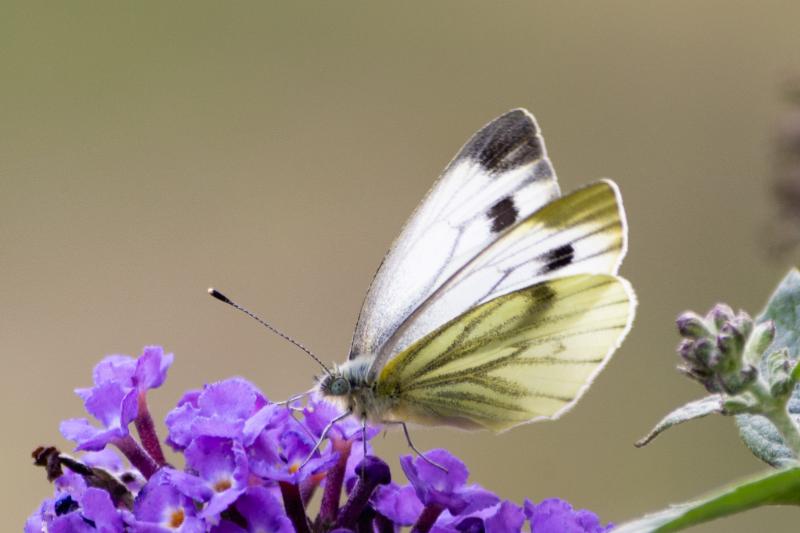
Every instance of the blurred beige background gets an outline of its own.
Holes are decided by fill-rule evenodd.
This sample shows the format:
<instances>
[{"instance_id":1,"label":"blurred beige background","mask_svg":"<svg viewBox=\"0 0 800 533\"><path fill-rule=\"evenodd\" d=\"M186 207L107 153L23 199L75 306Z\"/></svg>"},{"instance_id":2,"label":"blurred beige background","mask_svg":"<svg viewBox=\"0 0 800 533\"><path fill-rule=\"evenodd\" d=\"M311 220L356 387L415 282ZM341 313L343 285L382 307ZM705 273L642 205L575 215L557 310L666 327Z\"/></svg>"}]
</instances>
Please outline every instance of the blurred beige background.
<instances>
[{"instance_id":1,"label":"blurred beige background","mask_svg":"<svg viewBox=\"0 0 800 533\"><path fill-rule=\"evenodd\" d=\"M605 520L621 521L765 469L739 442L732 419L711 419L672 430L641 451L631 445L670 409L704 392L676 373L674 316L686 307L704 311L720 298L756 313L791 261L768 261L760 242L771 213L772 144L782 111L781 83L800 68L800 5L789 2L556 3L451 1L430 3L135 3L4 3L0 15L0 325L4 476L0 494L7 530L21 529L24 519L50 491L43 472L30 466L29 450L42 443L70 446L58 436L58 420L84 413L72 388L89 385L91 368L106 353L138 354L144 344L161 344L177 358L165 387L150 395L160 420L184 390L234 375L245 375L276 400L306 389L317 369L302 353L205 295L212 283L302 340L329 362L343 360L364 292L387 246L445 164L477 127L512 107L527 106L538 118L564 191L599 177L614 177L623 191L631 228L630 253L622 270L638 291L640 306L633 332L581 404L561 421L532 425L498 436L435 429L415 432L418 446L446 446L469 463L475 480L513 500L559 496L598 513ZM703 531L752 531L769 519L769 531L796 531L798 510L772 508L698 528ZM375 442L384 458L407 452L401 434Z\"/></svg>"}]
</instances>

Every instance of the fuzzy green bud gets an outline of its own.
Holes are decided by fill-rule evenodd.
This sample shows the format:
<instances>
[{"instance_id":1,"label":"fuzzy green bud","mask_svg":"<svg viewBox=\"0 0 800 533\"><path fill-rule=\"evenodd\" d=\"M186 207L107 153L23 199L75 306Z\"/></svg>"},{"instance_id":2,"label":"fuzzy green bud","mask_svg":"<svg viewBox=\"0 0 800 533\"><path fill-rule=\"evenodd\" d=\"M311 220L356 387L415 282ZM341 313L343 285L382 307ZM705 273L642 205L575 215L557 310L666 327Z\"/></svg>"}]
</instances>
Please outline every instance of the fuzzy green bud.
<instances>
[{"instance_id":1,"label":"fuzzy green bud","mask_svg":"<svg viewBox=\"0 0 800 533\"><path fill-rule=\"evenodd\" d=\"M756 364L762 359L764 353L773 341L776 333L774 322L770 320L756 324L745 345L743 358L747 361Z\"/></svg>"},{"instance_id":2,"label":"fuzzy green bud","mask_svg":"<svg viewBox=\"0 0 800 533\"><path fill-rule=\"evenodd\" d=\"M722 351L725 356L738 359L743 350L745 342L745 336L743 331L732 322L729 322L723 325L717 338L717 347Z\"/></svg>"},{"instance_id":3,"label":"fuzzy green bud","mask_svg":"<svg viewBox=\"0 0 800 533\"><path fill-rule=\"evenodd\" d=\"M729 322L734 319L735 315L731 307L722 303L717 303L711 310L706 317L707 321L715 326L717 330L721 329L725 323Z\"/></svg>"},{"instance_id":4,"label":"fuzzy green bud","mask_svg":"<svg viewBox=\"0 0 800 533\"><path fill-rule=\"evenodd\" d=\"M720 376L722 389L729 394L738 394L747 388L758 376L758 371L753 365L748 365L737 372L732 372L726 375Z\"/></svg>"},{"instance_id":5,"label":"fuzzy green bud","mask_svg":"<svg viewBox=\"0 0 800 533\"><path fill-rule=\"evenodd\" d=\"M699 362L705 366L709 366L714 358L715 346L713 342L707 338L697 340L694 344L694 358Z\"/></svg>"},{"instance_id":6,"label":"fuzzy green bud","mask_svg":"<svg viewBox=\"0 0 800 533\"><path fill-rule=\"evenodd\" d=\"M770 392L773 397L778 398L785 397L794 387L795 382L792 378L793 365L789 358L788 352L785 348L771 353L767 356L765 361L767 369L767 380L770 388Z\"/></svg>"},{"instance_id":7,"label":"fuzzy green bud","mask_svg":"<svg viewBox=\"0 0 800 533\"><path fill-rule=\"evenodd\" d=\"M725 376L738 368L738 357L740 352L736 350L736 340L734 336L730 334L721 334L717 336L716 348L709 363L710 368L717 374L721 376Z\"/></svg>"},{"instance_id":8,"label":"fuzzy green bud","mask_svg":"<svg viewBox=\"0 0 800 533\"><path fill-rule=\"evenodd\" d=\"M753 330L754 324L753 320L748 313L742 310L741 309L732 322L735 328L740 331L746 340L751 334Z\"/></svg>"},{"instance_id":9,"label":"fuzzy green bud","mask_svg":"<svg viewBox=\"0 0 800 533\"><path fill-rule=\"evenodd\" d=\"M691 339L697 339L713 335L712 334L702 316L690 311L688 311L680 314L676 321L679 332L682 336Z\"/></svg>"}]
</instances>

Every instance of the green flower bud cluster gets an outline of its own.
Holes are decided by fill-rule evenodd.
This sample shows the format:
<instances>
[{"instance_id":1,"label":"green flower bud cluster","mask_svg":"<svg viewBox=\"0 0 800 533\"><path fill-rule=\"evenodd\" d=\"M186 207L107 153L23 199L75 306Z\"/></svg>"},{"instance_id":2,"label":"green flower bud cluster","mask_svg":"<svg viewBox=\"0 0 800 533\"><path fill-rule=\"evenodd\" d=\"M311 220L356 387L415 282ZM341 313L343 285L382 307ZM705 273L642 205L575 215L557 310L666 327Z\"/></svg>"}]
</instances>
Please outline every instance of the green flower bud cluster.
<instances>
[{"instance_id":1,"label":"green flower bud cluster","mask_svg":"<svg viewBox=\"0 0 800 533\"><path fill-rule=\"evenodd\" d=\"M679 371L704 385L709 392L735 395L744 392L758 378L760 363L766 350L775 338L775 325L770 321L755 324L752 318L742 310L736 315L731 308L724 304L718 304L704 317L692 312L682 313L677 320L678 330L683 338L677 349L683 361L678 367ZM776 369L783 368L780 363L776 362ZM736 406L731 405L732 410L739 410ZM788 362L788 357L783 359Z\"/></svg>"}]
</instances>

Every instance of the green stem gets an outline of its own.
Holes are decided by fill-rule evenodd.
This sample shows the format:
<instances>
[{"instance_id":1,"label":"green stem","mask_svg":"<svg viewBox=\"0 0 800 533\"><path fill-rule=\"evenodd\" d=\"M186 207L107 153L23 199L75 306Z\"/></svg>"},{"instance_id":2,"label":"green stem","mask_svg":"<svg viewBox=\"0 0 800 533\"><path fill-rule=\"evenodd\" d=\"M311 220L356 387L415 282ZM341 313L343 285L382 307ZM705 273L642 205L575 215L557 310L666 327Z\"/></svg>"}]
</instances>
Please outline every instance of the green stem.
<instances>
[{"instance_id":1,"label":"green stem","mask_svg":"<svg viewBox=\"0 0 800 533\"><path fill-rule=\"evenodd\" d=\"M750 387L750 391L755 395L761 408L755 414L761 414L767 418L779 431L785 444L793 451L795 458L800 459L800 429L790 413L788 411L788 402L790 395L780 398L773 397L766 383L760 378Z\"/></svg>"},{"instance_id":2,"label":"green stem","mask_svg":"<svg viewBox=\"0 0 800 533\"><path fill-rule=\"evenodd\" d=\"M774 424L781 434L786 445L792 449L796 458L800 458L800 429L788 411L786 405L779 407L766 415L769 420Z\"/></svg>"}]
</instances>

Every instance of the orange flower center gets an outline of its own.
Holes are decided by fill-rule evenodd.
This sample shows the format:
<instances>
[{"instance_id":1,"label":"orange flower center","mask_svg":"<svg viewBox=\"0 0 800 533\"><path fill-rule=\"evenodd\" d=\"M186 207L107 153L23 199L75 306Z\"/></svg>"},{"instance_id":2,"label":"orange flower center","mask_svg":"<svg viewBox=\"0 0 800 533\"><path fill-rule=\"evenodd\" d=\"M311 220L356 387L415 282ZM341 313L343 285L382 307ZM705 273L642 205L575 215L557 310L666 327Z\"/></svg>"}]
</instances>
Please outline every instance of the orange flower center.
<instances>
[{"instance_id":1,"label":"orange flower center","mask_svg":"<svg viewBox=\"0 0 800 533\"><path fill-rule=\"evenodd\" d=\"M213 487L216 492L222 492L231 488L232 484L230 480L228 479L224 479L216 482Z\"/></svg>"},{"instance_id":2,"label":"orange flower center","mask_svg":"<svg viewBox=\"0 0 800 533\"><path fill-rule=\"evenodd\" d=\"M183 509L176 509L170 514L169 521L169 527L173 528L177 528L181 526L184 521L185 516Z\"/></svg>"}]
</instances>

